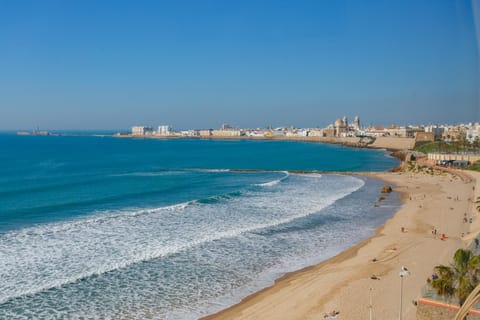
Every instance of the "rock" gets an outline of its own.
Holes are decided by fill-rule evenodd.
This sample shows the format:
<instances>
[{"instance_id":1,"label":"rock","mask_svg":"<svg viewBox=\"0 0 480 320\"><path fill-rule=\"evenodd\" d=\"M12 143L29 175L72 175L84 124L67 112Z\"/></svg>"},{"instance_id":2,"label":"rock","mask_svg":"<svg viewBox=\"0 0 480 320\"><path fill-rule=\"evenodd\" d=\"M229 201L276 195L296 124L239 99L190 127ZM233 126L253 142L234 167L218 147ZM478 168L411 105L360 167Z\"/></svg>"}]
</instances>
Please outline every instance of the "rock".
<instances>
[{"instance_id":1,"label":"rock","mask_svg":"<svg viewBox=\"0 0 480 320\"><path fill-rule=\"evenodd\" d=\"M386 185L382 187L381 192L382 193L391 193L392 191L392 190L391 186L387 185Z\"/></svg>"}]
</instances>

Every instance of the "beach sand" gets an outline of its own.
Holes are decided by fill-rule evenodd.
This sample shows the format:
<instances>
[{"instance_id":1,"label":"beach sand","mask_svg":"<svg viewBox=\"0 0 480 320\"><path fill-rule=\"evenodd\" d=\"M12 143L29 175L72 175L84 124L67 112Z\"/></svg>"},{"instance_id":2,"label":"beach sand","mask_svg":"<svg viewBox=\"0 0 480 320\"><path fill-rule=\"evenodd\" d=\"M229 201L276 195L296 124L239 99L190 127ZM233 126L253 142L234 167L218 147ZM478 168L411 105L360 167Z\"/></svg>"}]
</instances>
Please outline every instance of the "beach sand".
<instances>
[{"instance_id":1,"label":"beach sand","mask_svg":"<svg viewBox=\"0 0 480 320\"><path fill-rule=\"evenodd\" d=\"M401 281L399 273L402 266L407 266L411 274L403 279L403 319L415 319L416 307L413 302L421 296L421 290L432 273L433 267L439 264L448 264L458 248L468 246L480 229L480 222L473 201L478 195L480 175L474 172L459 176L448 173L442 174L410 173L406 172L394 173L372 173L366 174L397 186L394 191L401 192L404 203L398 212L383 226L379 228L374 236L322 263L287 275L277 281L274 285L248 297L238 304L216 314L203 318L208 320L217 319L324 319L325 313L335 310L340 312L338 319L368 319L370 311L369 307L371 295L373 319L395 319L399 317ZM446 241L439 240L442 233L446 235ZM468 220L472 218L473 222L464 222L465 212ZM434 228L438 230L436 238L431 232Z\"/></svg>"}]
</instances>

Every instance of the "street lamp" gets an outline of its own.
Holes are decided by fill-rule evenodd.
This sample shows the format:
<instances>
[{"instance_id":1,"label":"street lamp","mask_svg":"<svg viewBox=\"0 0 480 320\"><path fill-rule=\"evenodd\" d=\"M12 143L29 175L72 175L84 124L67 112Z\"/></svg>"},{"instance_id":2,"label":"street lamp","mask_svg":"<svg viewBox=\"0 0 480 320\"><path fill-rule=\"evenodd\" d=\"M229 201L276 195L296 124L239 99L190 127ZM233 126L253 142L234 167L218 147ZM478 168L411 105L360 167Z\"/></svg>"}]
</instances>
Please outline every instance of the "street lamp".
<instances>
[{"instance_id":1,"label":"street lamp","mask_svg":"<svg viewBox=\"0 0 480 320\"><path fill-rule=\"evenodd\" d=\"M399 275L401 279L401 283L400 298L400 305L399 320L402 320L402 316L403 300L403 278L409 275L410 275L410 273L408 269L404 266L402 266Z\"/></svg>"},{"instance_id":2,"label":"street lamp","mask_svg":"<svg viewBox=\"0 0 480 320\"><path fill-rule=\"evenodd\" d=\"M372 307L373 309L372 300L372 288L369 288L369 298L370 302L368 306L369 308L369 320L372 320Z\"/></svg>"}]
</instances>

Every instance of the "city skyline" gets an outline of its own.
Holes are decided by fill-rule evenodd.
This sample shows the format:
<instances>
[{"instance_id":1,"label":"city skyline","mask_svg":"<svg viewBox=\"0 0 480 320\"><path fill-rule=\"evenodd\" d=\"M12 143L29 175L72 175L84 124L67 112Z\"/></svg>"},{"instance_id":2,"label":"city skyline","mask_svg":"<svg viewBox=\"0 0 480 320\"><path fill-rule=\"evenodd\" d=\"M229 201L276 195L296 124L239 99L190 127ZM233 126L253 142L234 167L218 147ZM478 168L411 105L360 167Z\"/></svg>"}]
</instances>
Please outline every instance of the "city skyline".
<instances>
[{"instance_id":1,"label":"city skyline","mask_svg":"<svg viewBox=\"0 0 480 320\"><path fill-rule=\"evenodd\" d=\"M144 2L140 4L126 1L66 3L53 1L0 3L0 70L0 130L34 129L38 126L47 130L128 128L134 124L168 124L176 128L217 128L222 122L249 128L271 126L324 127L340 116L360 115L371 124L432 124L477 122L480 118L478 45L480 5L474 1L426 1L300 1L249 1L238 3L218 1Z\"/></svg>"}]
</instances>

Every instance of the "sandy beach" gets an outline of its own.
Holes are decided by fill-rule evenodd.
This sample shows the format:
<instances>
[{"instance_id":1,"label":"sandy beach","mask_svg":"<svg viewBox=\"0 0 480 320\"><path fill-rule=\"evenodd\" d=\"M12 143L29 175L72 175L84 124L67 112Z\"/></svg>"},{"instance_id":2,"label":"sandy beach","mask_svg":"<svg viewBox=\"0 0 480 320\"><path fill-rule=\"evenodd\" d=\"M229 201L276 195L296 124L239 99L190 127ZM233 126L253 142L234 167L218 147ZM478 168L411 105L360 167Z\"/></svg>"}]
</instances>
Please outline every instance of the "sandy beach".
<instances>
[{"instance_id":1,"label":"sandy beach","mask_svg":"<svg viewBox=\"0 0 480 320\"><path fill-rule=\"evenodd\" d=\"M325 314L334 310L339 312L337 319L368 319L370 310L369 306L371 297L373 319L394 319L399 317L401 280L399 273L402 266L407 266L411 274L403 280L403 319L415 319L416 307L413 301L421 297L421 290L432 273L433 267L439 264L448 264L457 248L467 246L480 230L480 223L473 201L478 195L480 175L474 172L456 174L446 173L435 173L386 172L365 174L396 186L395 191L401 192L404 203L398 212L382 227L378 228L374 236L322 263L287 275L280 279L273 285L244 299L241 303L203 319L324 319ZM447 235L445 240L440 239L441 234ZM437 230L436 236L431 232ZM466 216L468 223L464 222Z\"/></svg>"}]
</instances>

